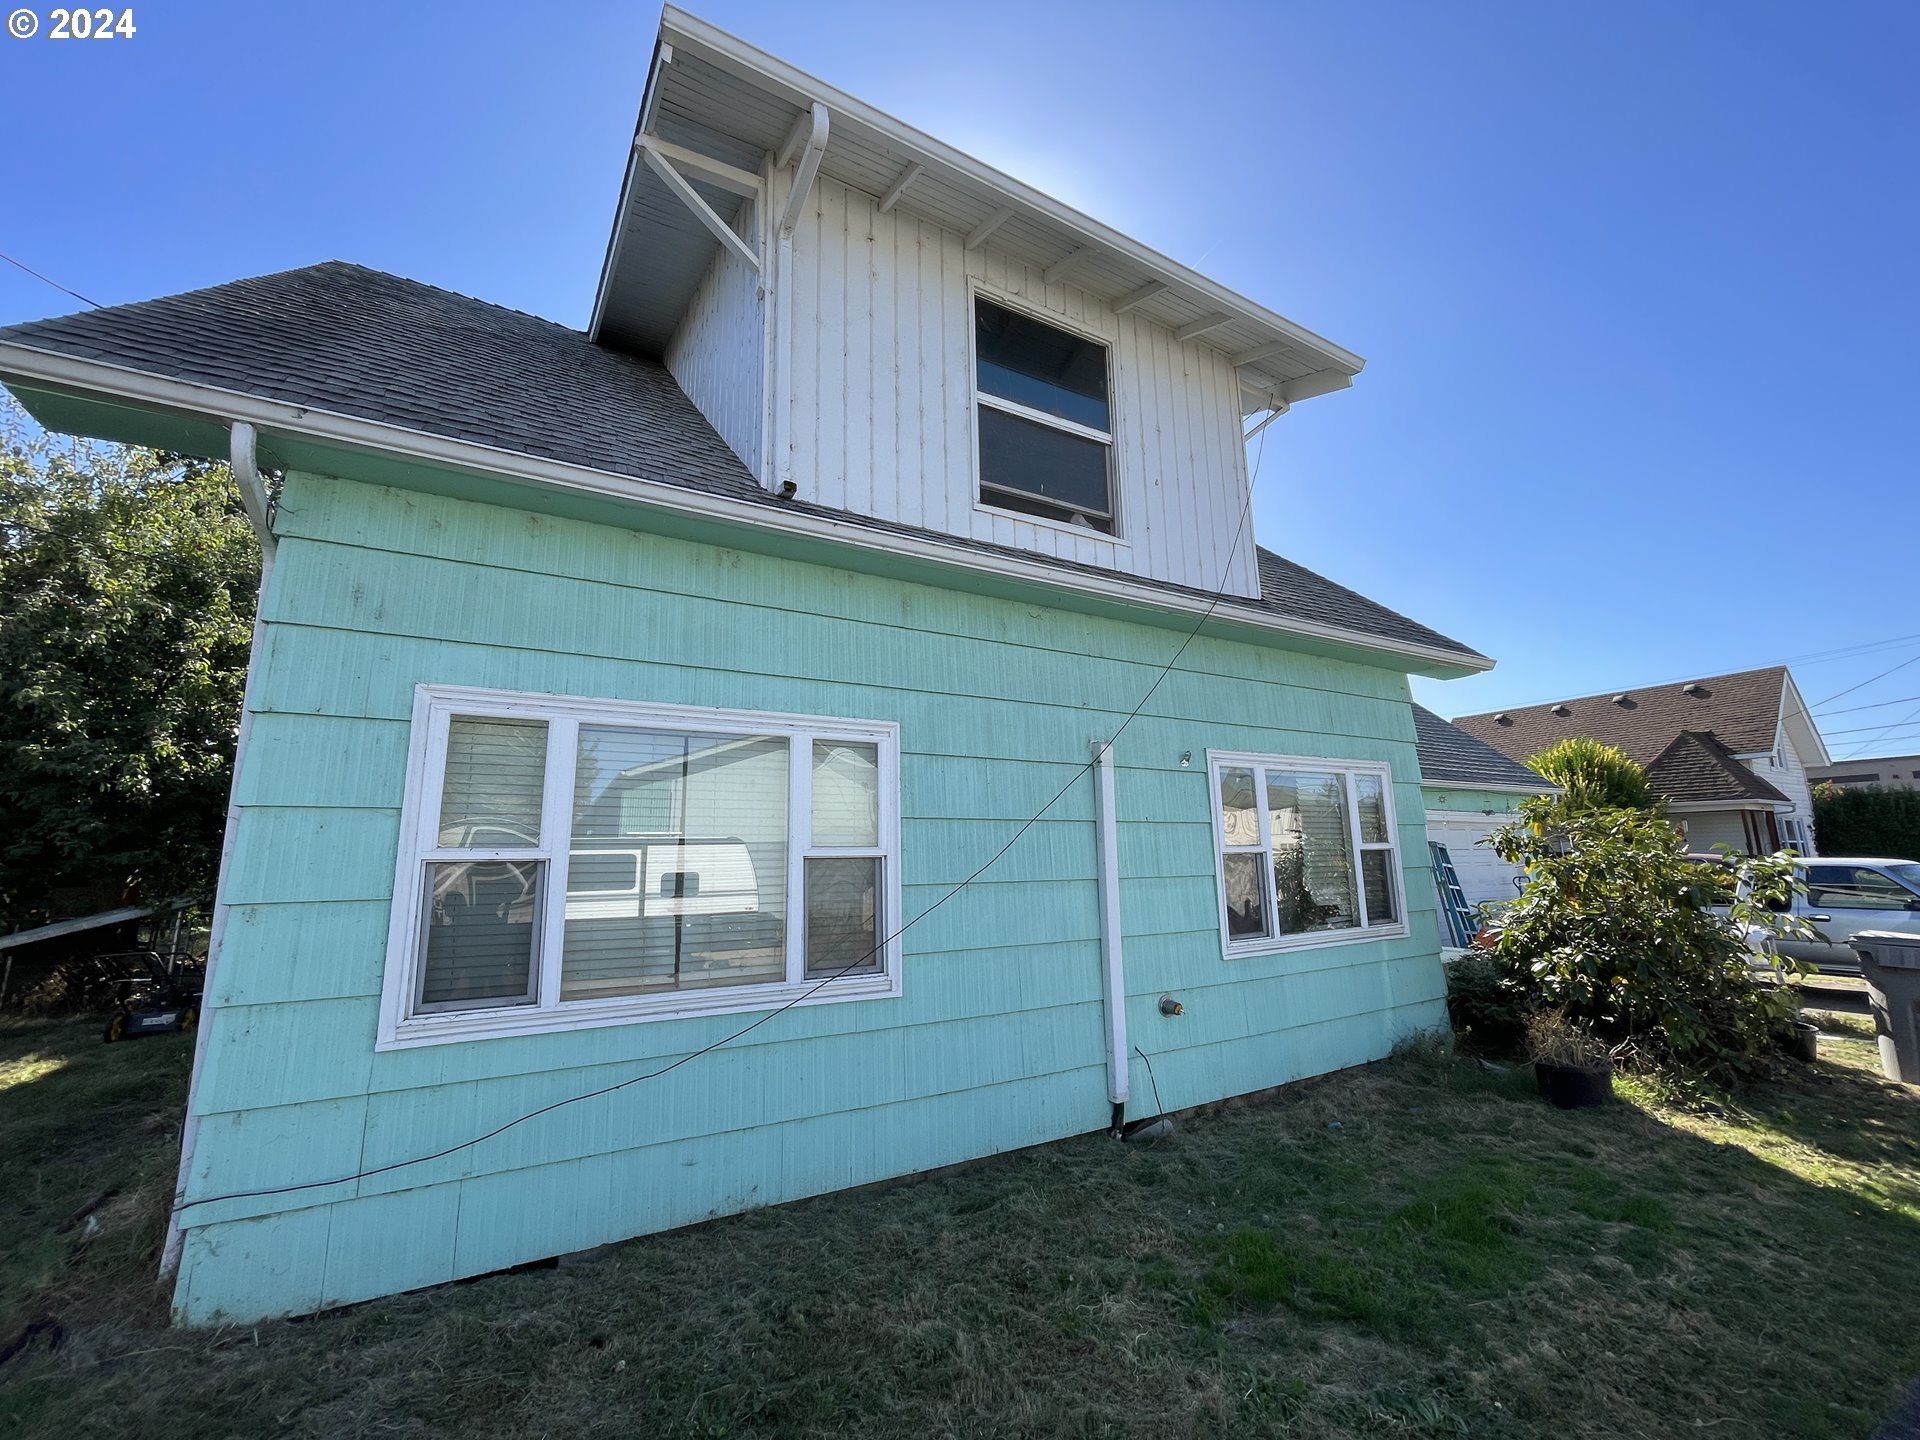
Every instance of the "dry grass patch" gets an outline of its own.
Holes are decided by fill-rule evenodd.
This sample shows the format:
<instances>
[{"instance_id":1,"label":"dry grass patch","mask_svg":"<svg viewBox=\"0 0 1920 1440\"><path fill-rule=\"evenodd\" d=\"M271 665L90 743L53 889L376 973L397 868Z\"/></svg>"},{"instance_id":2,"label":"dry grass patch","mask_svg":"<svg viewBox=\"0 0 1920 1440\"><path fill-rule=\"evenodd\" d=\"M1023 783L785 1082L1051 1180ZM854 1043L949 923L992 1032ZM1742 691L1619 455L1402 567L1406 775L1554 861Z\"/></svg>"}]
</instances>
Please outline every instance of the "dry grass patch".
<instances>
[{"instance_id":1,"label":"dry grass patch","mask_svg":"<svg viewBox=\"0 0 1920 1440\"><path fill-rule=\"evenodd\" d=\"M169 1332L124 1273L81 1252L32 1303L71 1318L61 1351L35 1346L0 1370L0 1435L921 1436L1556 1436L1773 1435L1863 1437L1920 1365L1920 1295L1884 1279L1920 1266L1920 1092L1880 1081L1851 1031L1819 1066L1731 1099L1627 1090L1630 1103L1574 1115L1547 1108L1525 1075L1422 1054L1296 1088L1279 1101L1187 1121L1169 1142L1134 1147L1092 1137L986 1163L968 1173L881 1192L824 1198L625 1244L594 1265L489 1278L303 1321L221 1332ZM160 1040L82 1052L84 1035L0 1032L0 1046L70 1059L14 1095L116 1065L166 1068ZM170 1138L121 1126L118 1149L92 1152L99 1174L149 1172ZM110 1088L65 1091L73 1133L98 1134L88 1095L111 1110Z\"/></svg>"}]
</instances>

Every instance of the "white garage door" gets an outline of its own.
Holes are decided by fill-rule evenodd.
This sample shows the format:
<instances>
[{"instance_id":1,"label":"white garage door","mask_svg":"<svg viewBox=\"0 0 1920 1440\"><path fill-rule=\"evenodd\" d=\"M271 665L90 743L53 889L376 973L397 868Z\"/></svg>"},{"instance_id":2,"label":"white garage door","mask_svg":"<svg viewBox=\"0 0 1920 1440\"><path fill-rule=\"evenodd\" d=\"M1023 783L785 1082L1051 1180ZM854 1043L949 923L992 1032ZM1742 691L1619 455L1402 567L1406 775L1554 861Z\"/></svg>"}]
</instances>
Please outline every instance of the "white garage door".
<instances>
[{"instance_id":1,"label":"white garage door","mask_svg":"<svg viewBox=\"0 0 1920 1440\"><path fill-rule=\"evenodd\" d=\"M1501 822L1493 817L1467 817L1429 818L1428 831L1430 841L1446 846L1468 902L1475 906L1488 901L1514 900L1518 892L1512 880L1520 873L1518 867L1503 861L1488 847L1477 842L1497 828Z\"/></svg>"}]
</instances>

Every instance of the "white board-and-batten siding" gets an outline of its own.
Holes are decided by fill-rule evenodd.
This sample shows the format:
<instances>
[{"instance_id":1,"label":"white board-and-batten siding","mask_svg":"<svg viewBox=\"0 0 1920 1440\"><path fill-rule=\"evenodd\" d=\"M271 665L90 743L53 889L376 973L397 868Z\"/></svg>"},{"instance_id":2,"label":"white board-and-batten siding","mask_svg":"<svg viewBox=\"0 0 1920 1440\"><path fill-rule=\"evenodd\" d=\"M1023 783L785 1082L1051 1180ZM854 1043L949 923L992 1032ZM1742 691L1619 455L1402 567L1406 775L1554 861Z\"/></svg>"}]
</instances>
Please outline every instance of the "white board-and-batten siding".
<instances>
[{"instance_id":1,"label":"white board-and-batten siding","mask_svg":"<svg viewBox=\"0 0 1920 1440\"><path fill-rule=\"evenodd\" d=\"M763 468L762 437L764 414L764 325L760 275L725 248L720 246L663 358L670 373L723 439L758 478ZM749 244L757 246L759 218L751 202L742 205L733 229Z\"/></svg>"},{"instance_id":2,"label":"white board-and-batten siding","mask_svg":"<svg viewBox=\"0 0 1920 1440\"><path fill-rule=\"evenodd\" d=\"M762 366L771 363L774 391L767 412L801 499L879 519L1206 590L1259 594L1251 519L1242 525L1248 482L1236 376L1228 356L1198 341L1179 343L1167 328L1064 284L985 245L969 252L962 236L897 209L884 214L866 193L823 178L817 182L794 232L790 281L783 281L768 245L768 290L756 304L759 276L722 250L669 349L668 367L724 437L766 483L756 429L749 444L745 405L760 401ZM1116 536L995 511L978 503L972 334L975 293L1101 341L1109 350ZM771 287L789 282L790 352L771 334L781 312ZM777 214L789 176L773 176L767 208ZM780 354L790 353L790 375L779 374Z\"/></svg>"}]
</instances>

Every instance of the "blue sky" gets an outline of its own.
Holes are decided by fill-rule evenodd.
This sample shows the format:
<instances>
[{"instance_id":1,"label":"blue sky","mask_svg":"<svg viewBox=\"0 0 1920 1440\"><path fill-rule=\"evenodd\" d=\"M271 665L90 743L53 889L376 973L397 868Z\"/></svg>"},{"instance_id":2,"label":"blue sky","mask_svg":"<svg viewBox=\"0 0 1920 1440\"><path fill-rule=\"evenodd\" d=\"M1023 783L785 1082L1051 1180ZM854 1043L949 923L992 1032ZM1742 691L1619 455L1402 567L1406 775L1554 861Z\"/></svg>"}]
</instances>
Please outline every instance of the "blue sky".
<instances>
[{"instance_id":1,"label":"blue sky","mask_svg":"<svg viewBox=\"0 0 1920 1440\"><path fill-rule=\"evenodd\" d=\"M1261 542L1497 656L1491 676L1415 689L1445 715L1790 660L1812 704L1920 653L1920 607L1911 578L1919 518L1920 190L1920 92L1910 81L1920 10L1889 4L1382 4L799 6L712 0L696 12L1214 276L1370 358L1353 390L1301 406L1271 428L1255 502ZM578 325L589 307L659 12L649 4L136 4L131 41L0 41L0 249L108 305L338 256ZM1901 703L1824 719L1835 754L1920 750L1920 659L1832 704ZM0 324L75 308L62 294L0 265Z\"/></svg>"}]
</instances>

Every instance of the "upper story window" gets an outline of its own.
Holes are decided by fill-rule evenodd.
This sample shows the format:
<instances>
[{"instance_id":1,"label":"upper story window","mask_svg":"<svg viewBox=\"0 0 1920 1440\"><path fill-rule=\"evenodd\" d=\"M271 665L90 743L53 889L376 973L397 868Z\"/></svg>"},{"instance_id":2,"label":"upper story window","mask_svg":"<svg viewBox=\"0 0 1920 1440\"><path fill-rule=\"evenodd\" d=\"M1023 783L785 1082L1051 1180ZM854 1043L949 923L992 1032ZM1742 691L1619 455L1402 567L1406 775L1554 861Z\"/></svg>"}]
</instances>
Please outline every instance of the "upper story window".
<instances>
[{"instance_id":1,"label":"upper story window","mask_svg":"<svg viewBox=\"0 0 1920 1440\"><path fill-rule=\"evenodd\" d=\"M1108 349L1101 344L978 297L974 299L980 499L986 505L1113 535L1116 523L1110 456L1112 440Z\"/></svg>"},{"instance_id":2,"label":"upper story window","mask_svg":"<svg viewBox=\"0 0 1920 1440\"><path fill-rule=\"evenodd\" d=\"M887 931L897 895L897 746L892 725L422 687L396 883L382 1028L384 1044L411 1044L777 1005L898 994L897 947Z\"/></svg>"}]
</instances>

